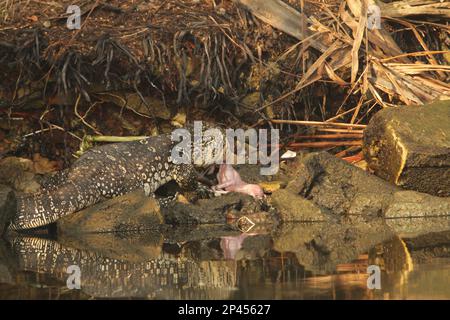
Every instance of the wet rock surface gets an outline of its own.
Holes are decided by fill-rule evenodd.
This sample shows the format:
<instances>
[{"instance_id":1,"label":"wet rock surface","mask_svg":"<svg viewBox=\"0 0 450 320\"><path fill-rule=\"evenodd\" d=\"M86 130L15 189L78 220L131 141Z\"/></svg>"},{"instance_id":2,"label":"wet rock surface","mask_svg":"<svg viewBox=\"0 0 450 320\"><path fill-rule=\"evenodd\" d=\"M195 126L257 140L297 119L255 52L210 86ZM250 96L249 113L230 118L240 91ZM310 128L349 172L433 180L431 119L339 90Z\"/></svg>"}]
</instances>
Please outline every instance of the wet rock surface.
<instances>
[{"instance_id":1,"label":"wet rock surface","mask_svg":"<svg viewBox=\"0 0 450 320\"><path fill-rule=\"evenodd\" d=\"M450 121L450 100L443 100L425 106L386 108L379 112L372 118L364 132L364 155L370 168L379 176L386 180L404 188L432 194L438 196L450 196Z\"/></svg>"}]
</instances>

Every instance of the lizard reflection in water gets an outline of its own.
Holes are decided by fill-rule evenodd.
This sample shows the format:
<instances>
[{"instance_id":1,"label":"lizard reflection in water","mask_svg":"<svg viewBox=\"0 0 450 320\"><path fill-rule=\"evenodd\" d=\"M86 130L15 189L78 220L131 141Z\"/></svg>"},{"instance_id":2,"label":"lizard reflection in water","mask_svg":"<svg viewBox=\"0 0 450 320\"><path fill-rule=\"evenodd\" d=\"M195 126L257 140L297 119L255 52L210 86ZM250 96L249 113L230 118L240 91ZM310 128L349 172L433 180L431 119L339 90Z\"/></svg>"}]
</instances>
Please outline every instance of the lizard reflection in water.
<instances>
[{"instance_id":1,"label":"lizard reflection in water","mask_svg":"<svg viewBox=\"0 0 450 320\"><path fill-rule=\"evenodd\" d=\"M84 293L94 297L154 297L158 294L166 294L178 296L182 294L194 294L206 291L208 295L214 295L219 299L229 298L229 294L236 285L236 270L235 261L226 260L210 261L200 261L182 254L173 254L161 251L156 248L149 249L152 245L161 247L161 243L144 245L148 251L153 252L148 256L143 256L139 259L129 259L129 254L111 256L100 252L70 247L48 239L29 237L17 237L10 240L12 252L18 259L18 266L20 270L47 274L65 282L68 278L67 268L72 265L78 266L80 270L81 289Z\"/></svg>"}]
</instances>

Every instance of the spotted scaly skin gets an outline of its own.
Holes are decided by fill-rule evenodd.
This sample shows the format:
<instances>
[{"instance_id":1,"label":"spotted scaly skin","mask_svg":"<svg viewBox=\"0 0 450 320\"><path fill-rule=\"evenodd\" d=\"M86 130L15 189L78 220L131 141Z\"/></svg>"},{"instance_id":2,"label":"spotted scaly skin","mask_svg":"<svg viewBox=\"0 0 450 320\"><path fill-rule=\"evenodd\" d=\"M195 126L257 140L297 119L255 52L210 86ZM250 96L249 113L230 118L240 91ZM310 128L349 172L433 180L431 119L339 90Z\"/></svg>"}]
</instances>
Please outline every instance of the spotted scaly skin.
<instances>
[{"instance_id":1,"label":"spotted scaly skin","mask_svg":"<svg viewBox=\"0 0 450 320\"><path fill-rule=\"evenodd\" d=\"M142 260L128 259L128 254L109 256L102 252L70 247L52 240L30 237L16 237L11 239L11 252L17 260L18 271L32 271L38 275L46 274L60 280L65 284L68 278L67 268L72 265L79 266L81 273L81 290L92 297L107 298L126 298L131 297L148 298L165 297L164 295L170 293L170 297L180 299L188 294L193 298L209 296L211 294L218 299L226 299L236 285L236 268L234 260L199 261L183 254L171 254L163 252L153 257L143 257ZM134 248L131 242L129 247Z\"/></svg>"},{"instance_id":2,"label":"spotted scaly skin","mask_svg":"<svg viewBox=\"0 0 450 320\"><path fill-rule=\"evenodd\" d=\"M10 226L11 230L20 230L34 228L46 225L55 221L60 218L95 204L106 198L111 198L145 187L146 192L153 192L162 185L174 179L182 189L189 190L195 189L197 182L197 176L194 166L190 164L174 164L170 157L173 144L170 134L166 134L135 141L110 144L94 148L88 151L75 162L72 167L57 174L40 193L18 197L17 202L18 211Z\"/></svg>"}]
</instances>

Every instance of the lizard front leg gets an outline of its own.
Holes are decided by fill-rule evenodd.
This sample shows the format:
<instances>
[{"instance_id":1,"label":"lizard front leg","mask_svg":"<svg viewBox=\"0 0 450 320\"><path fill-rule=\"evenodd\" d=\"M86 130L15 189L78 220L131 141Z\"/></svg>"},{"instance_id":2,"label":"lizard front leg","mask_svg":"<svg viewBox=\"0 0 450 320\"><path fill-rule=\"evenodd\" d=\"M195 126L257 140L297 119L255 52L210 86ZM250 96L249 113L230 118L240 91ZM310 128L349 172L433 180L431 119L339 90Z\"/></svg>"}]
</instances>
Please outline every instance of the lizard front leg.
<instances>
[{"instance_id":1,"label":"lizard front leg","mask_svg":"<svg viewBox=\"0 0 450 320\"><path fill-rule=\"evenodd\" d=\"M199 178L199 175L196 170L194 166L189 164L184 164L186 165L182 165L178 168L175 180L180 187L184 191L183 193L190 202L194 202L200 197L210 197L211 191L209 188L198 182Z\"/></svg>"},{"instance_id":2,"label":"lizard front leg","mask_svg":"<svg viewBox=\"0 0 450 320\"><path fill-rule=\"evenodd\" d=\"M196 190L198 186L197 177L198 176L197 171L196 171L194 166L190 164L184 164L177 166L177 167L174 174L174 179L180 187L182 189L188 191L192 191Z\"/></svg>"}]
</instances>

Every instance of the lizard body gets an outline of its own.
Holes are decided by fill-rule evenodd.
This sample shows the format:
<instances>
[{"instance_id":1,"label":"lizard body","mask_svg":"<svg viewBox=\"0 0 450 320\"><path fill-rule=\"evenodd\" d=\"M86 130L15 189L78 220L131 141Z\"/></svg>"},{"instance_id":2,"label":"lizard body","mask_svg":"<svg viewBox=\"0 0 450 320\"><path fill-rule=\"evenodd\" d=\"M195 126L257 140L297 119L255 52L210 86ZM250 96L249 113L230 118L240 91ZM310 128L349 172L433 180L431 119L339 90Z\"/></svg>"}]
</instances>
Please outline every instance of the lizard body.
<instances>
[{"instance_id":1,"label":"lizard body","mask_svg":"<svg viewBox=\"0 0 450 320\"><path fill-rule=\"evenodd\" d=\"M101 201L105 198L110 198L127 193L139 188L144 188L146 192L153 192L162 185L174 179L182 189L189 190L195 189L197 182L197 174L193 165L189 164L175 164L171 158L171 152L174 144L169 133L164 135L150 137L142 140L109 144L90 149L74 162L70 168L60 172L38 193L29 195L22 195L17 198L17 214L11 223L10 229L19 230L34 228L46 225L55 221L61 217L83 209Z\"/></svg>"}]
</instances>

